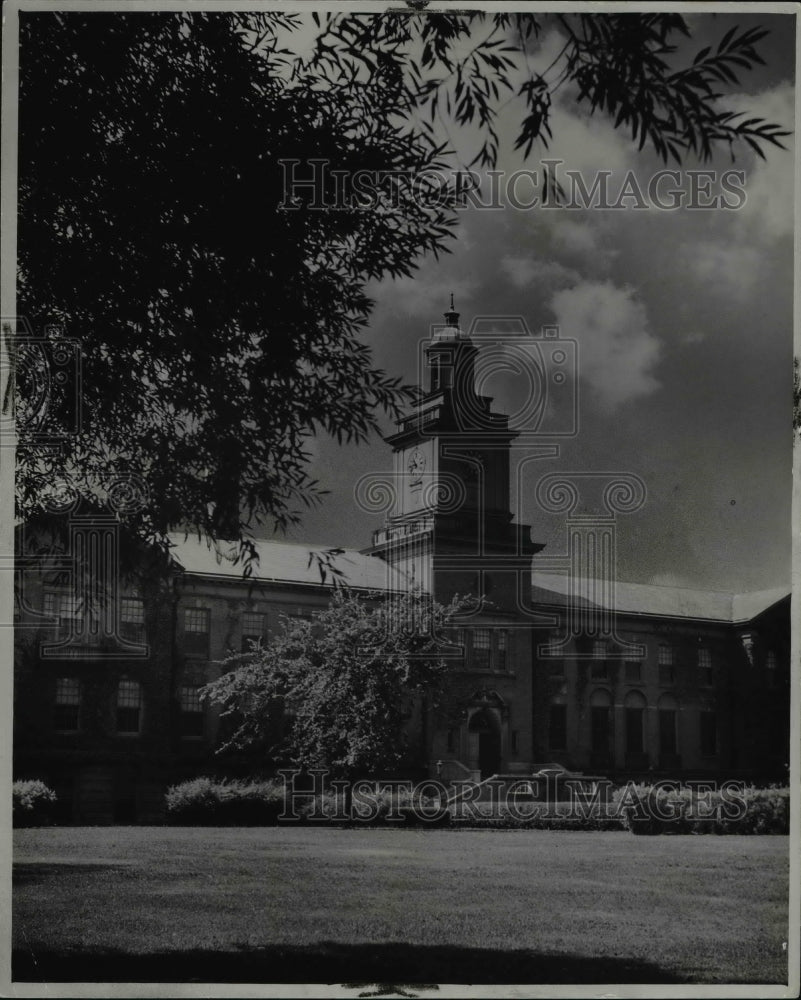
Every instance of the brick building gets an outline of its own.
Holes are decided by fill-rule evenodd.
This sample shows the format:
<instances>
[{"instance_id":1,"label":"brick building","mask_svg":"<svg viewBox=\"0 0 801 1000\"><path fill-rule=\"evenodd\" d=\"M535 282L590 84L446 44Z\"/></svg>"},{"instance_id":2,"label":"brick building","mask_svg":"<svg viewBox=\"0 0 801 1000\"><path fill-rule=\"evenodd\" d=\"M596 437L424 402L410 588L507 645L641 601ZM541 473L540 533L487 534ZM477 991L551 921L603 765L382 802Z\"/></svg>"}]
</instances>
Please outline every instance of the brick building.
<instances>
[{"instance_id":1,"label":"brick building","mask_svg":"<svg viewBox=\"0 0 801 1000\"><path fill-rule=\"evenodd\" d=\"M510 491L510 453L517 433L476 389L476 348L452 310L424 349L430 377L422 402L388 438L395 464L385 483L392 498L384 523L364 552L347 550L335 562L356 592L400 591L414 582L446 602L455 593L477 596L476 611L450 639L463 711L446 725L419 715L413 721L413 773L471 774L528 773L546 761L616 777L736 776L758 780L783 780L789 755L790 589L738 595L589 580L541 572L530 528L514 521ZM15 661L15 777L40 777L56 788L64 822L156 822L163 816L163 792L170 783L213 771L244 774L253 762L215 756L222 722L198 697L201 686L219 674L221 659L259 636L268 642L284 615L310 616L330 600L331 583L322 581L306 545L261 541L258 571L246 581L228 548L177 538L171 569L158 575L143 570L124 585L105 580L101 614L86 614L74 581L84 570L68 555L63 566L36 562L19 593ZM71 513L73 547L114 551L116 527ZM109 560L92 561L94 582Z\"/></svg>"}]
</instances>

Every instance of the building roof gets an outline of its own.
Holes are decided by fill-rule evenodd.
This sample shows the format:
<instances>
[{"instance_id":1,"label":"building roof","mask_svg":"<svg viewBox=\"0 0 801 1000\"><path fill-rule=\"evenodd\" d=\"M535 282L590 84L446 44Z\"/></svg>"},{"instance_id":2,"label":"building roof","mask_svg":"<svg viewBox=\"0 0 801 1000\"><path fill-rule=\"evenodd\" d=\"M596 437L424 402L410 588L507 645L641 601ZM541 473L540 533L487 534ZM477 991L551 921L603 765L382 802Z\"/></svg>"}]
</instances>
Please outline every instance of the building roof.
<instances>
[{"instance_id":1,"label":"building roof","mask_svg":"<svg viewBox=\"0 0 801 1000\"><path fill-rule=\"evenodd\" d=\"M735 623L749 621L789 595L789 587L742 594L701 590L616 581L611 598L605 600L600 581L584 580L580 588L581 593L588 596L576 598L578 606L604 608L622 613L638 614ZM570 592L570 579L565 575L535 571L532 575L532 600L537 603L565 606Z\"/></svg>"},{"instance_id":2,"label":"building roof","mask_svg":"<svg viewBox=\"0 0 801 1000\"><path fill-rule=\"evenodd\" d=\"M318 562L312 554L324 554L331 546L254 539L254 544L259 557L248 580L316 587L333 587L334 579L330 573L322 581ZM185 537L182 532L170 535L172 557L188 574L243 580L243 563L235 561L238 549L236 543L222 541L214 545L195 536ZM381 560L352 549L342 549L339 554L332 556L331 565L342 572L339 582L355 589L384 591L405 589L403 576Z\"/></svg>"},{"instance_id":3,"label":"building roof","mask_svg":"<svg viewBox=\"0 0 801 1000\"><path fill-rule=\"evenodd\" d=\"M779 601L789 596L790 588L775 588L767 590L733 595L732 602L733 606L732 621L737 622L752 620Z\"/></svg>"},{"instance_id":4,"label":"building roof","mask_svg":"<svg viewBox=\"0 0 801 1000\"><path fill-rule=\"evenodd\" d=\"M581 588L583 596L576 599L580 606L612 609L622 613L734 623L750 621L790 594L789 587L739 594L616 581L611 599L605 599L599 581L589 580ZM323 554L330 546L265 540L253 540L259 559L249 579L263 582L321 588L335 585L330 573L324 582L312 553ZM189 574L243 580L243 564L235 561L238 546L231 542L210 543L178 533L171 535L173 559ZM344 549L332 558L332 565L343 572L338 581L354 589L383 591L408 589L408 580L381 559L352 549ZM570 578L564 574L533 572L532 577L532 600L537 604L566 606L570 593Z\"/></svg>"}]
</instances>

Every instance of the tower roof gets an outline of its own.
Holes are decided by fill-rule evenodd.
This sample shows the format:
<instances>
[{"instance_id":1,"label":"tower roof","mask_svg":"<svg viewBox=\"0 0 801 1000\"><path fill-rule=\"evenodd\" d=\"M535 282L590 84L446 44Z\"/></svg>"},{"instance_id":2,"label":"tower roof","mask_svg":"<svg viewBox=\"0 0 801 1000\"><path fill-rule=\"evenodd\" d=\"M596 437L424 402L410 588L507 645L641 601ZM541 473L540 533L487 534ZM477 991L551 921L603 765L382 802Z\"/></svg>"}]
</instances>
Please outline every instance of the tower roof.
<instances>
[{"instance_id":1,"label":"tower roof","mask_svg":"<svg viewBox=\"0 0 801 1000\"><path fill-rule=\"evenodd\" d=\"M464 341L470 340L461 330L459 324L460 314L456 312L454 307L453 292L450 296L450 309L444 313L445 325L436 329L432 340L437 341L459 340Z\"/></svg>"}]
</instances>

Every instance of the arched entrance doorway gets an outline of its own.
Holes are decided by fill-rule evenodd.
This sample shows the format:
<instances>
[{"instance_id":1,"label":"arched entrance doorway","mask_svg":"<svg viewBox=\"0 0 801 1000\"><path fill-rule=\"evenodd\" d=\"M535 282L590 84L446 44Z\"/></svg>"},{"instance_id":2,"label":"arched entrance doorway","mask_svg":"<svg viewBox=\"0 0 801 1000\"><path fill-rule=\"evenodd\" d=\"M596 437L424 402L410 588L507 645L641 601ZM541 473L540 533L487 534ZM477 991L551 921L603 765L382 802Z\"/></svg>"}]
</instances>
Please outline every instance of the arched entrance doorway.
<instances>
[{"instance_id":1,"label":"arched entrance doorway","mask_svg":"<svg viewBox=\"0 0 801 1000\"><path fill-rule=\"evenodd\" d=\"M471 745L477 740L477 763L482 779L488 778L499 772L501 763L501 740L500 725L495 713L485 707L473 714L468 725Z\"/></svg>"}]
</instances>

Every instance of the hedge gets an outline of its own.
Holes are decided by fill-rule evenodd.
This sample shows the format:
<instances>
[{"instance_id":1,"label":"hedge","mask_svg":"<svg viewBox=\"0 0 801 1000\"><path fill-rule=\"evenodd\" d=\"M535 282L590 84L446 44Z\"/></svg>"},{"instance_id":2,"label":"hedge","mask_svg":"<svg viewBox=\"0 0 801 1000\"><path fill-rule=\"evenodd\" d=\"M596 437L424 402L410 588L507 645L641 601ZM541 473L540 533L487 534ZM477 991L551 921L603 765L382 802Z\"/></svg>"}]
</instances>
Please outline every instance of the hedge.
<instances>
[{"instance_id":1,"label":"hedge","mask_svg":"<svg viewBox=\"0 0 801 1000\"><path fill-rule=\"evenodd\" d=\"M168 822L182 825L217 826L275 825L279 822L350 826L415 825L425 827L450 824L455 828L573 830L628 830L637 835L672 834L787 834L789 830L789 788L728 786L728 790L708 791L686 785L672 790L659 785L630 784L616 789L607 808L599 804L581 809L563 801L549 803L531 802L512 803L466 802L437 810L437 799L410 794L402 789L378 791L374 782L368 797L354 793L349 811L343 791L298 795L285 807L283 781L231 780L201 777L169 788L166 798Z\"/></svg>"},{"instance_id":2,"label":"hedge","mask_svg":"<svg viewBox=\"0 0 801 1000\"><path fill-rule=\"evenodd\" d=\"M167 822L176 825L216 826L239 825L276 825L285 811L283 781L253 781L218 779L200 777L169 788L166 794ZM352 804L352 814L348 813L344 793L328 791L320 795L296 792L295 802L286 806L287 823L354 825L382 825L386 822L427 825L433 825L433 821L417 818L412 808L413 800L409 794L384 792L372 793L374 804L355 797ZM432 799L423 798L423 807L432 805ZM448 822L448 813L438 818L440 823Z\"/></svg>"},{"instance_id":3,"label":"hedge","mask_svg":"<svg viewBox=\"0 0 801 1000\"><path fill-rule=\"evenodd\" d=\"M745 786L725 795L720 791L700 792L697 788L683 787L671 791L657 786L637 785L618 790L614 798L615 805L620 809L623 825L633 833L640 835L669 834L789 834L790 798L789 788L772 786L767 788Z\"/></svg>"}]
</instances>

